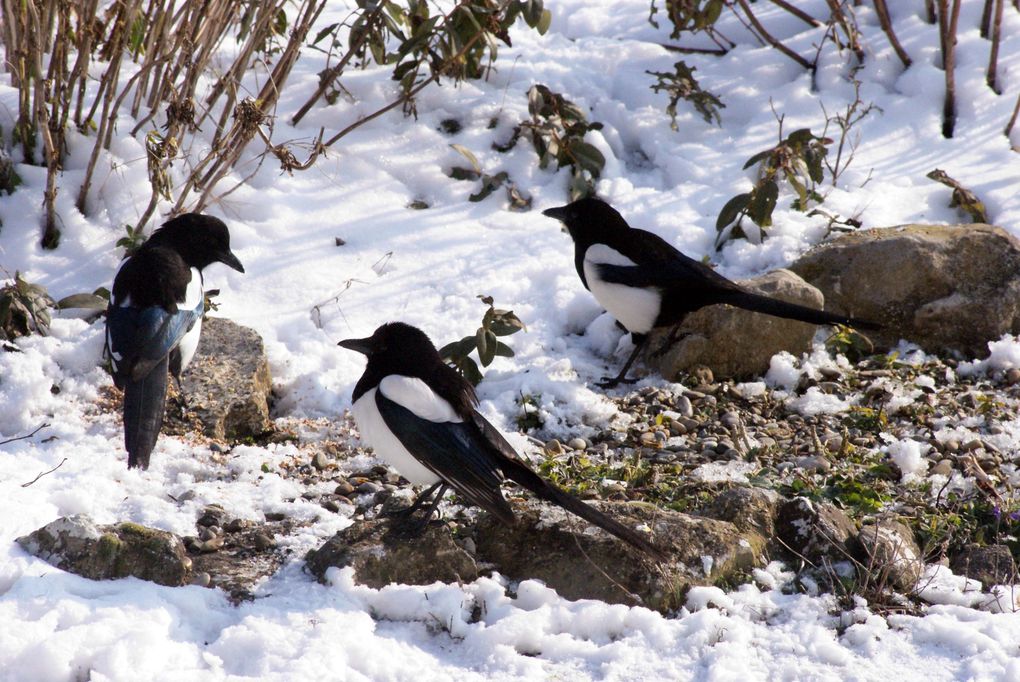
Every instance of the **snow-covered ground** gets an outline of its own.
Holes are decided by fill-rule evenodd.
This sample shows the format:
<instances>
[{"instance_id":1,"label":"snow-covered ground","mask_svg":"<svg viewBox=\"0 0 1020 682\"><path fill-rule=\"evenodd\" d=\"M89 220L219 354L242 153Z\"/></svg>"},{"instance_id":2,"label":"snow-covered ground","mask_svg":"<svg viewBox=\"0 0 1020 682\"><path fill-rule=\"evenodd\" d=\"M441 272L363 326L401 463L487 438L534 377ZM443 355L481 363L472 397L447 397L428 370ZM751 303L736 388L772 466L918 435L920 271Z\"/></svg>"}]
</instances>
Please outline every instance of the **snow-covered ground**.
<instances>
[{"instance_id":1,"label":"snow-covered ground","mask_svg":"<svg viewBox=\"0 0 1020 682\"><path fill-rule=\"evenodd\" d=\"M228 458L229 482L205 445L163 436L145 473L126 470L118 416L98 409L99 390L111 381L100 368L102 325L58 318L50 336L19 340L20 352L0 353L0 442L48 423L35 437L0 445L0 678L7 680L486 679L1020 679L1020 619L943 569L940 595L924 617L872 615L864 605L840 616L831 597L783 593L784 569L774 564L736 592L695 589L685 610L668 618L644 609L563 600L537 582L523 582L509 597L499 576L469 584L367 589L341 571L324 587L301 570L302 555L351 521L302 499L297 486L261 469L298 454L294 445L234 447ZM479 293L516 312L529 329L508 339L517 356L496 359L479 388L484 413L512 432L521 394L535 397L549 436L584 435L613 419L614 408L592 384L628 352L629 343L583 288L573 269L572 244L556 222L531 212L509 212L501 189L480 204L466 201L478 184L452 180L446 172L464 160L449 144L467 146L490 174L505 169L539 209L566 203L567 171L540 170L526 141L505 155L490 149L527 116L527 89L541 82L578 104L605 128L588 136L608 159L598 190L635 225L654 231L693 257L711 256L727 276L738 277L785 265L825 235L825 220L790 210L791 194L781 195L769 237L759 244L736 240L714 254L715 218L728 198L751 187L744 161L777 141L775 111L785 115L784 131L820 126L854 95L844 60L827 47L812 92L810 75L777 51L761 47L728 15L720 25L739 44L724 57L686 56L702 85L726 103L716 128L682 102L675 132L645 70L670 71L678 56L662 48L669 31L647 23L648 1L548 1L555 19L544 37L518 26L488 81L428 88L419 98L417 122L394 112L360 128L309 170L288 176L266 163L249 184L209 209L226 220L246 275L211 266L206 286L221 288L219 314L256 329L265 340L278 395L277 417L313 419L325 429L346 410L364 359L336 347L337 339L367 335L382 322L398 319L420 326L440 345L474 331L484 310ZM1007 2L998 70L1005 95L997 96L983 84L989 44L977 34L982 2L963 3L958 46L959 119L953 140L940 136L943 72L938 69L937 27L923 21L921 0L890 3L895 26L915 65L903 72L869 4L856 8L866 52L860 97L879 108L856 126L861 147L837 187L823 187L825 210L877 227L913 222L962 223L947 188L924 177L939 167L980 196L994 222L1020 236L1020 162L1002 133L1020 88L1020 16ZM125 519L188 535L201 505L212 502L245 519L276 510L309 522L285 544L294 551L282 571L259 587L257 600L234 608L220 592L197 587L167 589L132 579L98 583L64 573L25 554L13 540L63 514L89 513L101 524ZM92 141L73 137L57 203L65 237L56 252L37 247L44 170L20 164L24 186L0 200L0 266L45 286L56 297L109 285L122 253L113 246L149 201L143 147L122 115L112 155L105 157L84 217L73 206ZM306 50L281 98L274 139L311 142L321 126L333 132L387 102L395 89L381 69L353 72L343 81L355 99L313 109L296 129L287 121L314 88L326 59ZM754 6L776 36L806 56L822 35L764 2ZM18 99L6 75L0 82L0 128L9 133ZM995 346L994 368L1020 365L1020 347L1009 337ZM320 23L345 15L346 3L334 2ZM813 0L796 4L824 17L826 2ZM450 117L464 126L452 137L439 128ZM182 505L172 499L187 489L197 494ZM251 74L245 84L254 91L265 74ZM480 622L469 620L474 604L484 605ZM414 199L428 203L427 211L407 208ZM25 488L36 474L62 466Z\"/></svg>"}]
</instances>

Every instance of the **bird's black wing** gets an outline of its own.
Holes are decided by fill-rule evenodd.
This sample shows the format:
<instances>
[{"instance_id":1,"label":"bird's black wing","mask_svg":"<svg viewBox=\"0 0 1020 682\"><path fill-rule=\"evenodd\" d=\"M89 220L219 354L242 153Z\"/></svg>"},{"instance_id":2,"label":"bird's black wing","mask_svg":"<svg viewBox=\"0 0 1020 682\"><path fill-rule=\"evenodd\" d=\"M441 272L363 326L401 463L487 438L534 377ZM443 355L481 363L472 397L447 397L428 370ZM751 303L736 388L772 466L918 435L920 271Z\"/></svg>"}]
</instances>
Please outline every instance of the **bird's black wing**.
<instances>
[{"instance_id":1,"label":"bird's black wing","mask_svg":"<svg viewBox=\"0 0 1020 682\"><path fill-rule=\"evenodd\" d=\"M654 287L667 288L680 285L693 293L699 290L714 290L743 291L742 287L722 276L706 265L687 256L655 234L640 229L632 229L626 232L626 238L613 247L634 262L633 266L602 264L598 266L600 278L606 282L635 287Z\"/></svg>"},{"instance_id":2,"label":"bird's black wing","mask_svg":"<svg viewBox=\"0 0 1020 682\"><path fill-rule=\"evenodd\" d=\"M106 351L112 362L115 383L122 388L125 381L139 381L153 371L171 352L202 315L205 302L201 302L193 310L179 310L172 313L159 306L140 308L132 306L109 306L107 324Z\"/></svg>"},{"instance_id":3,"label":"bird's black wing","mask_svg":"<svg viewBox=\"0 0 1020 682\"><path fill-rule=\"evenodd\" d=\"M411 455L453 488L460 495L473 504L487 510L504 523L512 523L513 514L500 489L502 478L498 464L498 454L493 452L493 446L471 422L432 421L423 418L377 391L376 404L386 425Z\"/></svg>"}]
</instances>

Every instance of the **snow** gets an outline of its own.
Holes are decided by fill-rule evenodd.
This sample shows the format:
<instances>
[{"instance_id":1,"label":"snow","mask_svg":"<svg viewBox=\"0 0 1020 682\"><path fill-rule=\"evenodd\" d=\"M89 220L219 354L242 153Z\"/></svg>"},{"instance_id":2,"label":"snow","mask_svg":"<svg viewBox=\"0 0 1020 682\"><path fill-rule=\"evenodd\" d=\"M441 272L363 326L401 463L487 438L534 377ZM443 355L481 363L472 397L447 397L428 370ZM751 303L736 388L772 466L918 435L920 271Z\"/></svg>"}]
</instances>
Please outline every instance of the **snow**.
<instances>
[{"instance_id":1,"label":"snow","mask_svg":"<svg viewBox=\"0 0 1020 682\"><path fill-rule=\"evenodd\" d=\"M224 459L200 441L161 436L148 472L126 471L119 417L97 406L110 379L100 368L102 326L69 317L54 320L51 336L22 339L19 352L0 352L0 441L48 424L36 435L0 447L0 680L452 679L915 679L1020 679L1020 620L1007 587L988 593L942 568L930 569L922 596L934 605L922 616L876 616L864 603L843 614L832 595L798 593L781 565L753 571L756 585L693 589L684 608L668 617L640 608L564 599L534 580L512 585L497 575L466 584L369 589L341 570L320 586L301 570L303 554L352 521L301 498L302 487L271 472L305 454L294 444L234 447ZM728 14L721 27L738 45L724 57L686 55L702 85L723 99L722 127L709 124L682 102L675 133L645 70L670 71L678 56L663 49L669 29L647 23L648 0L548 2L555 20L544 38L517 26L488 80L426 89L419 98L417 122L393 112L359 129L307 171L286 175L266 162L248 183L209 209L227 222L245 274L213 265L205 271L206 287L221 289L219 315L256 329L265 340L277 395L276 417L313 438L336 437L364 358L336 347L337 339L368 335L381 322L399 319L421 327L440 345L474 331L485 309L475 295L488 294L527 323L528 331L508 338L516 357L495 359L479 388L483 412L523 450L529 441L514 432L522 395L531 396L549 437L585 436L620 417L593 381L615 372L632 345L578 281L569 237L538 209L565 203L566 171L540 170L526 141L505 155L490 149L527 116L526 89L539 81L564 94L606 127L588 137L608 159L598 190L633 224L651 230L696 259L709 255L726 277L744 277L787 264L825 236L825 220L791 210L789 193L781 195L767 240L733 241L715 254L715 219L726 200L751 186L743 162L778 139L774 110L785 115L784 131L820 125L854 96L842 57L824 57L813 90L809 75L778 52L762 47ZM868 4L855 7L867 52L860 95L880 108L856 125L862 144L836 186L823 186L824 210L877 226L961 222L948 189L923 177L938 166L981 196L994 222L1020 236L1020 165L1002 130L1011 113L1018 84L1020 17L1007 3L999 63L1003 97L983 86L988 43L977 36L982 3L963 3L958 49L959 119L954 139L939 136L942 101L936 27L923 22L921 1L889 3L900 39L916 63L904 72ZM281 544L292 553L282 569L256 589L257 600L235 607L216 589L161 587L133 579L97 583L64 573L24 553L13 540L63 515L87 513L100 523L128 520L188 535L203 504L219 502L234 516L261 520L266 512L283 512L305 524ZM73 133L56 205L65 237L53 253L37 248L44 174L37 166L17 165L25 185L0 202L0 265L46 287L56 298L109 285L121 255L113 246L149 201L144 147L125 133L134 124L124 112L83 216L73 206L92 142ZM296 129L287 121L316 85L326 58L306 49L282 95L274 137L308 144L322 127L334 131L387 102L395 90L385 70L353 71L345 84L355 99L314 107ZM463 162L451 142L470 148L488 173L504 170L534 198L534 211L510 213L499 190L480 204L466 201L477 184L452 180L445 172ZM846 362L817 349L804 358L778 354L764 381L791 392L802 377ZM814 54L820 35L764 2L755 9L779 39L802 54ZM1020 366L1020 342L1008 337L990 343L990 358L960 365L960 372L994 372ZM805 415L849 409L840 399L811 390L792 404ZM924 452L898 441L888 448L905 475L923 473ZM0 84L0 129L11 131L18 100L6 74ZM1016 451L1020 427L1010 422L995 445ZM751 471L719 466L710 480L740 480ZM464 125L456 136L440 133L439 122L452 116ZM347 14L335 1L319 20L322 26ZM237 177L255 170L255 150L247 151ZM352 471L376 461L364 454L346 464ZM823 17L825 1L797 3ZM188 166L176 163L171 173L179 186ZM754 396L766 388L754 381L741 389ZM406 208L413 199L429 203L427 211Z\"/></svg>"}]
</instances>

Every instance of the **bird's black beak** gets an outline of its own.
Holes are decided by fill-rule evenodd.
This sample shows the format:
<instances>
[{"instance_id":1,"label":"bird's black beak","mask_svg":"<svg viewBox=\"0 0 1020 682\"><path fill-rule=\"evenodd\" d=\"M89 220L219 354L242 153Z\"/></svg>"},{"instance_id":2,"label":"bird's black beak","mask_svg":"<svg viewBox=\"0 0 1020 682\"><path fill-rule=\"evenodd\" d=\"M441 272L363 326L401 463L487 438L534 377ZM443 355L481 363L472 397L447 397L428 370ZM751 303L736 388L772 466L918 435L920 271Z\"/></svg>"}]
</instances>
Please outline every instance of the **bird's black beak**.
<instances>
[{"instance_id":1,"label":"bird's black beak","mask_svg":"<svg viewBox=\"0 0 1020 682\"><path fill-rule=\"evenodd\" d=\"M236 270L244 274L245 269L237 257L232 252L228 251L226 253L221 255L218 259L219 261Z\"/></svg>"},{"instance_id":2,"label":"bird's black beak","mask_svg":"<svg viewBox=\"0 0 1020 682\"><path fill-rule=\"evenodd\" d=\"M555 207L547 209L541 212L543 215L565 222L567 219L567 206L562 206L560 207Z\"/></svg>"},{"instance_id":3,"label":"bird's black beak","mask_svg":"<svg viewBox=\"0 0 1020 682\"><path fill-rule=\"evenodd\" d=\"M337 345L363 354L367 356L371 353L373 347L371 338L364 338L362 339L348 339L340 341Z\"/></svg>"}]
</instances>

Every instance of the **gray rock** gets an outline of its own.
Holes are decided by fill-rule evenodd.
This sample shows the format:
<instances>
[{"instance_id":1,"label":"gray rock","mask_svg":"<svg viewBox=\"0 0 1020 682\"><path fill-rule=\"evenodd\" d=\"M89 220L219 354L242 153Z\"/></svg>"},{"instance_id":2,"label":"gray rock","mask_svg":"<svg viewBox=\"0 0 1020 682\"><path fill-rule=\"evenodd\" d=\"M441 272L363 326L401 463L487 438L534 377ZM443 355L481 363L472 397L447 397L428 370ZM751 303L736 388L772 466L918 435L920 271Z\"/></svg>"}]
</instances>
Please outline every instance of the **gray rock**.
<instances>
[{"instance_id":1,"label":"gray rock","mask_svg":"<svg viewBox=\"0 0 1020 682\"><path fill-rule=\"evenodd\" d=\"M910 528L901 522L891 519L870 519L865 521L857 536L858 559L863 569L869 573L871 583L879 586L887 583L900 592L910 592L914 590L923 570L922 553Z\"/></svg>"},{"instance_id":2,"label":"gray rock","mask_svg":"<svg viewBox=\"0 0 1020 682\"><path fill-rule=\"evenodd\" d=\"M802 497L798 497L783 504L780 508L777 520L777 535L789 550L813 562L818 561L824 557L839 561L846 560L851 554L857 534L857 527L842 510L827 502L816 502Z\"/></svg>"},{"instance_id":3,"label":"gray rock","mask_svg":"<svg viewBox=\"0 0 1020 682\"><path fill-rule=\"evenodd\" d=\"M208 317L203 322L201 340L194 359L182 376L182 385L189 412L199 419L203 431L210 438L234 440L262 435L271 428L268 403L271 390L271 376L261 337L254 331L225 319Z\"/></svg>"},{"instance_id":4,"label":"gray rock","mask_svg":"<svg viewBox=\"0 0 1020 682\"><path fill-rule=\"evenodd\" d=\"M709 368L714 377L733 377L740 378L760 375L767 371L772 356L783 350L799 355L809 349L816 327L808 324L721 305L713 305L688 315L675 338L676 342L669 346L670 330L654 331L650 340L651 362L657 366L663 377L673 379L682 372L688 372L700 365ZM788 270L778 270L740 283L756 292L814 308L822 308L824 301L821 293Z\"/></svg>"},{"instance_id":5,"label":"gray rock","mask_svg":"<svg viewBox=\"0 0 1020 682\"><path fill-rule=\"evenodd\" d=\"M791 269L823 292L828 309L884 323L884 329L866 332L879 349L889 348L903 337L932 352L954 351L981 358L988 354L987 342L1007 333L1020 333L1020 242L999 227L972 224L953 226L915 225L858 231L816 248L791 265Z\"/></svg>"},{"instance_id":6,"label":"gray rock","mask_svg":"<svg viewBox=\"0 0 1020 682\"><path fill-rule=\"evenodd\" d=\"M1018 581L1017 567L1012 555L1008 546L999 544L986 546L972 544L964 547L962 551L953 557L950 565L954 573L961 574L974 579L980 580L986 588L1000 584L1014 584Z\"/></svg>"},{"instance_id":7,"label":"gray rock","mask_svg":"<svg viewBox=\"0 0 1020 682\"><path fill-rule=\"evenodd\" d=\"M201 527L217 526L222 527L227 522L228 514L222 506L217 504L209 504L204 507L202 514L197 521L196 524Z\"/></svg>"},{"instance_id":8,"label":"gray rock","mask_svg":"<svg viewBox=\"0 0 1020 682\"><path fill-rule=\"evenodd\" d=\"M306 554L306 567L320 580L325 580L325 572L331 567L354 566L357 582L379 589L391 583L422 585L439 581L446 582L471 581L478 577L479 572L474 560L461 546L456 545L446 524L430 523L419 536L409 537L389 519L376 519L356 523L339 532L320 547Z\"/></svg>"},{"instance_id":9,"label":"gray rock","mask_svg":"<svg viewBox=\"0 0 1020 682\"><path fill-rule=\"evenodd\" d=\"M766 538L771 538L775 532L775 523L779 505L784 500L774 491L761 488L737 487L723 492L715 497L705 506L698 510L698 514L719 520L731 522L741 531L753 531Z\"/></svg>"},{"instance_id":10,"label":"gray rock","mask_svg":"<svg viewBox=\"0 0 1020 682\"><path fill-rule=\"evenodd\" d=\"M489 562L503 575L516 580L536 577L568 599L596 599L612 603L639 604L663 612L678 608L689 586L712 584L730 579L762 563L763 538L755 532L740 532L732 523L627 503L595 502L593 506L631 527L646 525L651 529L650 539L669 553L671 561L658 567L645 555L574 515L533 500L515 506L517 520L513 526L504 526L487 514L480 515L474 535L479 559Z\"/></svg>"},{"instance_id":11,"label":"gray rock","mask_svg":"<svg viewBox=\"0 0 1020 682\"><path fill-rule=\"evenodd\" d=\"M174 534L127 522L108 525L96 525L89 516L76 515L58 519L28 535L17 538L17 542L28 552L63 570L95 580L113 579L131 576L165 585L176 586L189 584L192 576L192 561L187 555L181 539Z\"/></svg>"}]
</instances>

